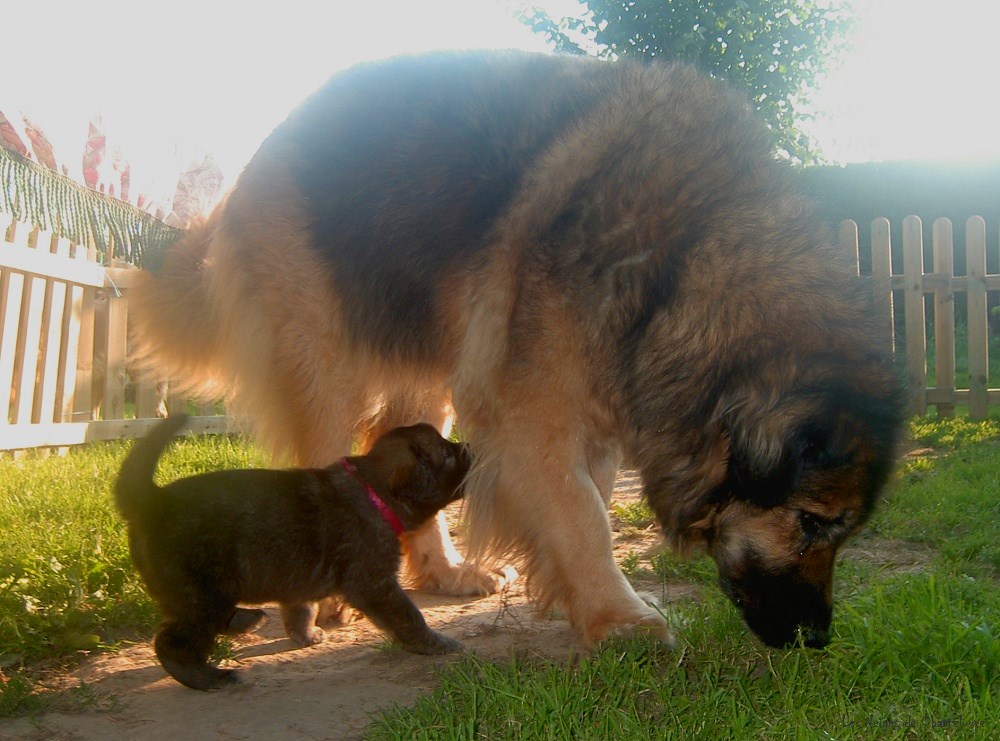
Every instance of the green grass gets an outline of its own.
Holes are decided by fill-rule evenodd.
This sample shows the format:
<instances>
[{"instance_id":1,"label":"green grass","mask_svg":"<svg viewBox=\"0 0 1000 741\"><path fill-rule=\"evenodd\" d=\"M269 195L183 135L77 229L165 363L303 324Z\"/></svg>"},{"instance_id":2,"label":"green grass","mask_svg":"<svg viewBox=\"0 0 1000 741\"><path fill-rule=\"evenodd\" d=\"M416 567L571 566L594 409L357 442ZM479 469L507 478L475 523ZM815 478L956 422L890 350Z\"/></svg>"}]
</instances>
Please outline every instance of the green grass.
<instances>
[{"instance_id":1,"label":"green grass","mask_svg":"<svg viewBox=\"0 0 1000 741\"><path fill-rule=\"evenodd\" d=\"M901 570L857 559L839 565L834 639L824 652L770 650L751 638L736 613L716 589L704 589L704 601L674 604L666 613L681 641L674 652L648 640L613 641L571 667L520 659L496 665L470 656L442 671L438 688L409 708L396 708L376 717L366 736L371 739L487 739L763 738L767 739L914 738L991 738L1000 724L1000 525L1000 422L917 420L910 428L915 444L934 449L929 455L905 460L884 506L861 537L867 550L902 542L928 555L925 567ZM652 558L653 570L665 578L705 584L714 580L710 561L684 562L667 553ZM646 518L639 508L615 514L630 526L642 526Z\"/></svg>"},{"instance_id":2,"label":"green grass","mask_svg":"<svg viewBox=\"0 0 1000 741\"><path fill-rule=\"evenodd\" d=\"M888 493L886 505L870 527L879 536L902 539L931 546L939 559L958 569L980 571L985 568L1000 575L1000 444L1000 421L994 419L978 422L961 419L916 421L911 426L914 443L931 447L936 451L933 457L921 457L905 460L900 467L900 485Z\"/></svg>"},{"instance_id":3,"label":"green grass","mask_svg":"<svg viewBox=\"0 0 1000 741\"><path fill-rule=\"evenodd\" d=\"M116 442L90 444L60 457L44 457L33 453L20 458L0 456L0 570L0 716L34 708L39 703L22 668L42 661L106 648L123 639L149 636L158 616L133 569L128 552L125 528L113 507L111 485L129 444ZM252 446L236 438L219 436L182 439L167 453L160 466L158 477L167 480L214 468L260 466L265 458Z\"/></svg>"},{"instance_id":4,"label":"green grass","mask_svg":"<svg viewBox=\"0 0 1000 741\"><path fill-rule=\"evenodd\" d=\"M373 719L369 738L488 739L747 738L989 738L1000 722L1000 497L1000 421L920 420L910 426L915 445L931 448L929 455L905 459L879 513L860 538L866 552L900 543L927 555L917 568L902 570L857 557L839 565L834 639L826 651L777 651L758 644L714 585L713 565L707 560L683 561L668 553L633 560L632 571L701 584L703 599L672 603L665 612L681 643L674 652L648 640L614 641L569 666L523 659L493 664L469 655L441 672L439 688L409 708L396 708ZM111 504L110 487L127 445L93 444L63 457L0 458L0 620L0 717L43 710L47 699L31 684L37 662L111 649L124 637L148 638L157 617L129 563L123 527ZM224 437L182 440L164 459L159 475L165 480L213 468L263 465L263 456L245 441ZM649 511L635 505L615 513L627 527L648 527Z\"/></svg>"},{"instance_id":5,"label":"green grass","mask_svg":"<svg viewBox=\"0 0 1000 741\"><path fill-rule=\"evenodd\" d=\"M1000 658L997 635L987 616L1000 610L998 593L933 575L888 578L842 601L839 635L824 652L768 650L751 640L732 609L718 596L671 614L682 640L674 652L646 639L611 643L572 667L520 660L495 665L470 656L443 672L439 688L410 708L397 708L379 717L369 729L368 738L500 739L783 738L907 737L910 732L926 738L936 727L961 719L966 738L986 738L1000 717L996 695Z\"/></svg>"}]
</instances>

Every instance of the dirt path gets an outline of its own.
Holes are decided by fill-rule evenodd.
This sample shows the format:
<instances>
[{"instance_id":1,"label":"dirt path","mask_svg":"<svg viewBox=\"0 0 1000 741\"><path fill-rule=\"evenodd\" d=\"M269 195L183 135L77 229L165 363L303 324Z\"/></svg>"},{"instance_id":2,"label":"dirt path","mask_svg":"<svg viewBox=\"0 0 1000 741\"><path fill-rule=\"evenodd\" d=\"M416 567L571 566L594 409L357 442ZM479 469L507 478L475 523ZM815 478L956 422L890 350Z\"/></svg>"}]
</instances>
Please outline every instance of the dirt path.
<instances>
[{"instance_id":1,"label":"dirt path","mask_svg":"<svg viewBox=\"0 0 1000 741\"><path fill-rule=\"evenodd\" d=\"M298 739L360 739L371 713L397 704L408 704L434 687L436 670L454 658L415 656L389 646L365 618L330 631L324 644L299 650L284 636L276 609L268 608L272 619L258 634L239 639L234 652L244 682L231 690L203 693L185 688L166 676L147 642L95 657L52 680L53 685L83 696L73 711L51 711L36 717L0 721L0 739L38 740L101 739ZM541 617L528 605L520 580L501 594L479 599L455 598L413 592L430 625L462 641L467 651L487 659L504 659L516 655L533 655L556 661L568 661L579 648L566 621ZM637 533L633 530L616 533L616 550L621 557L633 550L645 555L660 540L653 531ZM639 497L638 477L627 473L619 479L614 501L632 501Z\"/></svg>"}]
</instances>

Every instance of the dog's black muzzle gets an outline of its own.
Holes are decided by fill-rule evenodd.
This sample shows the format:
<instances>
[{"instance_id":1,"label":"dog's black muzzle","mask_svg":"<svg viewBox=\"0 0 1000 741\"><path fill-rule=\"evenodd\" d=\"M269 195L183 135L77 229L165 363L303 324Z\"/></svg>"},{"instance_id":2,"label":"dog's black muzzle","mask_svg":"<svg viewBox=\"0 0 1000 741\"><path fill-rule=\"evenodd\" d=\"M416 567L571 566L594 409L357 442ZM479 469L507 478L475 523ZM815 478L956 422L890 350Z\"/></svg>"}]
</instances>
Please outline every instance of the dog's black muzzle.
<instances>
[{"instance_id":1,"label":"dog's black muzzle","mask_svg":"<svg viewBox=\"0 0 1000 741\"><path fill-rule=\"evenodd\" d=\"M785 575L755 575L737 580L720 577L720 585L724 592L740 611L748 627L769 647L786 648L802 645L816 649L825 647L829 641L833 607L816 587L789 574Z\"/></svg>"}]
</instances>

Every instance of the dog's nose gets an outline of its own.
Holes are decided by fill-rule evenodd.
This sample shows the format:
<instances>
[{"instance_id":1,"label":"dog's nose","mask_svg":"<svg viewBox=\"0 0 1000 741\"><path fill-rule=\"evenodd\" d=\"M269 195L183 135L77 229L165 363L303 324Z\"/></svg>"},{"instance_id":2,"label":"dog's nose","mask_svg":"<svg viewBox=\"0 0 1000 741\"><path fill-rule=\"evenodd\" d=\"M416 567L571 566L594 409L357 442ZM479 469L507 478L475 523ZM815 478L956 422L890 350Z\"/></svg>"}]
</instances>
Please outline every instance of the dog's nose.
<instances>
[{"instance_id":1,"label":"dog's nose","mask_svg":"<svg viewBox=\"0 0 1000 741\"><path fill-rule=\"evenodd\" d=\"M824 648L829 642L830 637L829 630L816 628L803 628L802 633L803 645L809 648L818 649Z\"/></svg>"}]
</instances>

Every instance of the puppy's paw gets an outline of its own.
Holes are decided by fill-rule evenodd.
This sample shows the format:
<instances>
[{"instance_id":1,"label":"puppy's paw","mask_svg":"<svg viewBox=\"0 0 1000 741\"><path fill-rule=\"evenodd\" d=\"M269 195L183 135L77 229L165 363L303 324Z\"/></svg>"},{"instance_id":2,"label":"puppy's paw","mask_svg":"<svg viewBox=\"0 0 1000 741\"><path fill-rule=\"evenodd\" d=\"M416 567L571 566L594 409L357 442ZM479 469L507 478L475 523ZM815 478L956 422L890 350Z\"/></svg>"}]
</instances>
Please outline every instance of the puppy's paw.
<instances>
[{"instance_id":1,"label":"puppy's paw","mask_svg":"<svg viewBox=\"0 0 1000 741\"><path fill-rule=\"evenodd\" d=\"M323 628L332 628L349 624L356 619L356 611L340 597L329 597L320 601L315 623Z\"/></svg>"},{"instance_id":2,"label":"puppy's paw","mask_svg":"<svg viewBox=\"0 0 1000 741\"><path fill-rule=\"evenodd\" d=\"M289 632L289 638L294 642L301 647L306 647L318 644L324 641L326 635L324 630L316 626Z\"/></svg>"}]
</instances>

